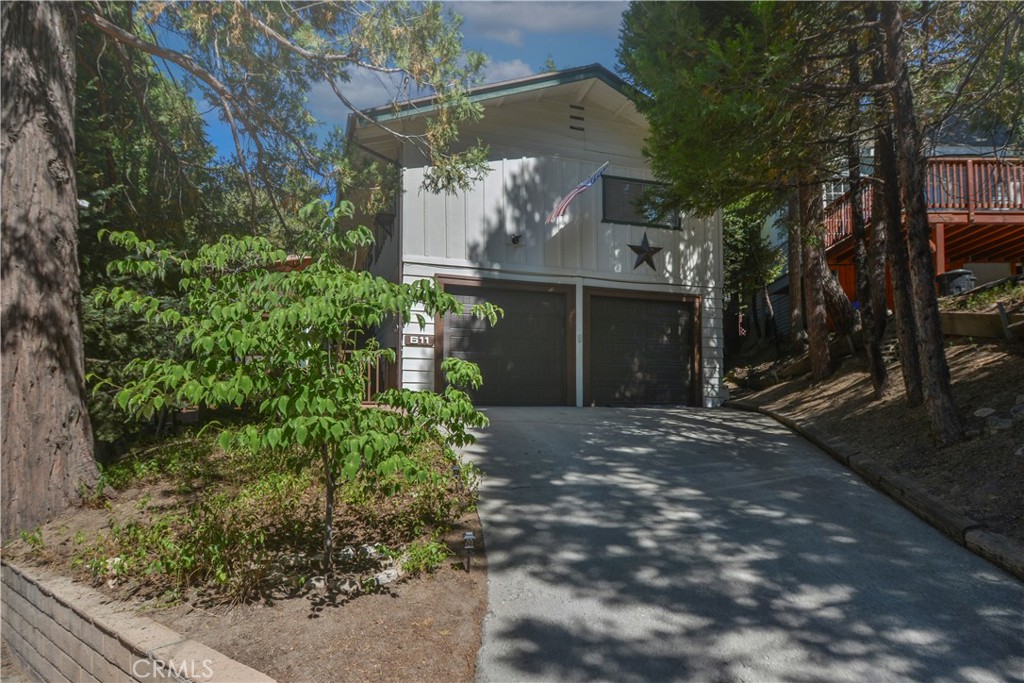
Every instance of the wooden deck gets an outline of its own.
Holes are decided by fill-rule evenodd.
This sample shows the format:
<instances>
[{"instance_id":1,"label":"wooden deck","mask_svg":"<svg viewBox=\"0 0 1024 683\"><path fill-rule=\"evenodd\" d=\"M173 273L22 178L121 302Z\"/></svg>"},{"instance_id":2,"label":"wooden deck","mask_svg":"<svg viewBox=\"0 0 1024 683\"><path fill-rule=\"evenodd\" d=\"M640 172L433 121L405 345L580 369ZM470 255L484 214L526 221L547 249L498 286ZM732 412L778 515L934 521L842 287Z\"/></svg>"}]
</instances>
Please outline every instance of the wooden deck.
<instances>
[{"instance_id":1,"label":"wooden deck","mask_svg":"<svg viewBox=\"0 0 1024 683\"><path fill-rule=\"evenodd\" d=\"M942 273L968 262L1015 263L1024 261L1024 159L1001 160L984 158L938 158L929 161L926 189L937 273ZM826 246L830 265L840 266L852 263L851 217L852 213L851 195L847 192L825 208ZM862 193L862 202L869 222L873 188Z\"/></svg>"}]
</instances>

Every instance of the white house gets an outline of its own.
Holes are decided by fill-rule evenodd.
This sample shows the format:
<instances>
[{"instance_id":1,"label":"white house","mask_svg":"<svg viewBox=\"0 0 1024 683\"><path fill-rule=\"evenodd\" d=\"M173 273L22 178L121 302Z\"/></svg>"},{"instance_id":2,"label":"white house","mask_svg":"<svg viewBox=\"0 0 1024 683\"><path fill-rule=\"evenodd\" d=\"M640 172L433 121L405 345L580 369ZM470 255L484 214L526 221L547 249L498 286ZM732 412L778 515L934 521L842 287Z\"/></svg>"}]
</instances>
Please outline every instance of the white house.
<instances>
[{"instance_id":1,"label":"white house","mask_svg":"<svg viewBox=\"0 0 1024 683\"><path fill-rule=\"evenodd\" d=\"M403 192L394 213L376 221L377 244L366 263L371 272L397 282L431 278L468 304L486 299L504 309L505 317L494 327L467 315L426 321L405 320L379 332L380 340L398 351L397 381L403 388L440 389L440 362L450 355L478 362L486 384L473 395L479 405L565 405L682 404L713 407L723 402L722 265L721 216L687 217L656 224L638 210L634 200L655 185L641 150L649 127L635 107L626 83L598 64L479 87L470 96L486 108L484 120L461 128L462 140L481 140L490 147L489 173L466 193L434 195L420 188L426 163L417 150L380 127L413 132L430 111L429 99L398 111L390 106L369 112L372 121L350 119L350 136L363 151L401 167ZM604 177L574 200L562 221L545 222L556 203L607 161Z\"/></svg>"}]
</instances>

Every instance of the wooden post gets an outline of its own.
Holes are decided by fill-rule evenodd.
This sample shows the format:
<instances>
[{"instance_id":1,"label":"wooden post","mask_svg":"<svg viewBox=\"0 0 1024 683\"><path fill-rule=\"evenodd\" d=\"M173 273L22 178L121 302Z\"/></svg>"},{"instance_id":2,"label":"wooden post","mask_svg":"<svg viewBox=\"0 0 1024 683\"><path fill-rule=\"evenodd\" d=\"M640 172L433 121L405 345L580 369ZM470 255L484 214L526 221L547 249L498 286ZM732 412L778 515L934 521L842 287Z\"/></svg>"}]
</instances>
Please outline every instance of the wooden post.
<instances>
[{"instance_id":1,"label":"wooden post","mask_svg":"<svg viewBox=\"0 0 1024 683\"><path fill-rule=\"evenodd\" d=\"M973 164L973 160L969 158L966 161L967 187L967 200L968 222L973 224L974 220L974 212L976 204L976 193L978 189L975 181Z\"/></svg>"},{"instance_id":2,"label":"wooden post","mask_svg":"<svg viewBox=\"0 0 1024 683\"><path fill-rule=\"evenodd\" d=\"M940 275L946 271L945 241L944 238L944 223L937 223L935 226L935 261L936 275Z\"/></svg>"}]
</instances>

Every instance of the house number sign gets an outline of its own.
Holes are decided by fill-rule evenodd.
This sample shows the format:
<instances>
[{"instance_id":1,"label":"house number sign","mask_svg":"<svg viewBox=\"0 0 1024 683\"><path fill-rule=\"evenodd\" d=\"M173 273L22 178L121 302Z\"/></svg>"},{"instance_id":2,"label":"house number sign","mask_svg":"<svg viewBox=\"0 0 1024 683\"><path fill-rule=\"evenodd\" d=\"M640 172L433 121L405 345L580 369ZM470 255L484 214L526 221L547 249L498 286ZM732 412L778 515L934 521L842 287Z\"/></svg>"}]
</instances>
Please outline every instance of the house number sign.
<instances>
[{"instance_id":1,"label":"house number sign","mask_svg":"<svg viewBox=\"0 0 1024 683\"><path fill-rule=\"evenodd\" d=\"M416 335L404 334L404 342L406 346L433 347L434 343L434 335Z\"/></svg>"}]
</instances>

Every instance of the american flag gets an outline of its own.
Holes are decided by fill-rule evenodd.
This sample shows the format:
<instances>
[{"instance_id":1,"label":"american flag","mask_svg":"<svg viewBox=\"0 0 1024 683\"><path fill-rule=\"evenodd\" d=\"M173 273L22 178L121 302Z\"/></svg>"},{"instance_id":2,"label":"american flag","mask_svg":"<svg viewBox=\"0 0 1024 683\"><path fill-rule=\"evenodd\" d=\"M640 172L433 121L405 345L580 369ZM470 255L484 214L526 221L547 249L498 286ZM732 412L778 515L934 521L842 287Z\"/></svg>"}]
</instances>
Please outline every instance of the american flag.
<instances>
[{"instance_id":1,"label":"american flag","mask_svg":"<svg viewBox=\"0 0 1024 683\"><path fill-rule=\"evenodd\" d=\"M578 185L563 198L556 206L547 218L546 223L552 223L564 215L568 207L572 200L595 184L609 165L610 162L606 162L589 177Z\"/></svg>"}]
</instances>

